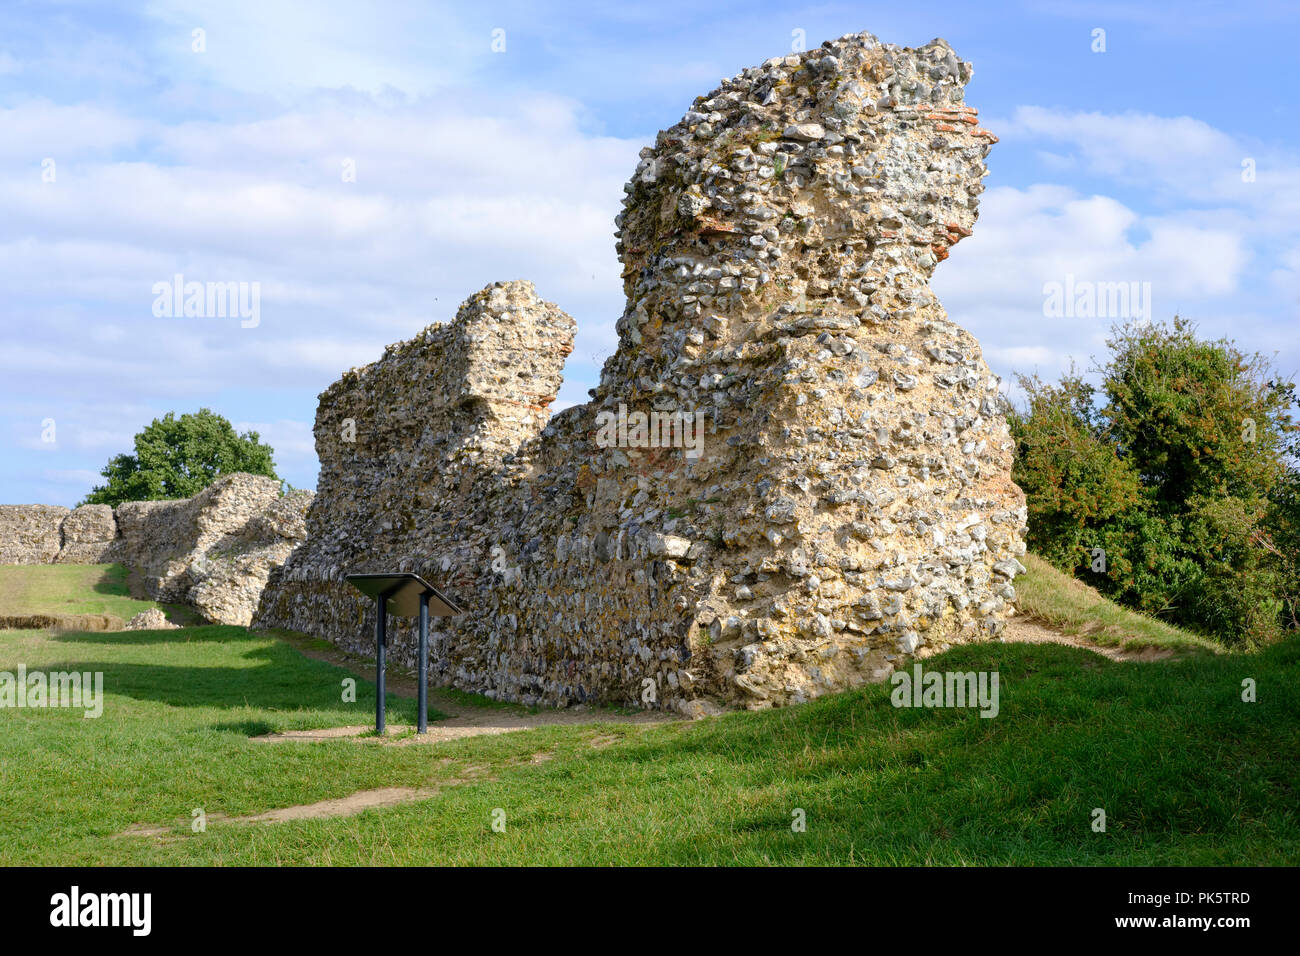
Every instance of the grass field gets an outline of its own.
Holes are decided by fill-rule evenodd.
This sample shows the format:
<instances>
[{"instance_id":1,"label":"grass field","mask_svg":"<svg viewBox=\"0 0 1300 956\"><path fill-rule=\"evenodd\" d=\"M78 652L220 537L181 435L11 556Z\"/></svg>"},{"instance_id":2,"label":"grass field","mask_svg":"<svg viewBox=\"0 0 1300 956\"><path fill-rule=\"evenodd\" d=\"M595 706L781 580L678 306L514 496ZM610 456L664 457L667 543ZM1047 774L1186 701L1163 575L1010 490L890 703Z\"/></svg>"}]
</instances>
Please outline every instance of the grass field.
<instances>
[{"instance_id":1,"label":"grass field","mask_svg":"<svg viewBox=\"0 0 1300 956\"><path fill-rule=\"evenodd\" d=\"M0 618L45 615L68 617L106 615L124 623L139 612L153 608L162 609L178 623L194 620L197 615L183 606L135 599L130 596L127 569L120 565L91 565L57 564L30 566L0 565Z\"/></svg>"},{"instance_id":2,"label":"grass field","mask_svg":"<svg viewBox=\"0 0 1300 956\"><path fill-rule=\"evenodd\" d=\"M269 731L363 724L373 715L373 687L358 679L356 703L344 703L340 690L349 671L304 656L282 639L227 626L161 632L100 633L0 632L0 669L103 671L106 697L102 718L64 709L0 709L0 864L693 864L1294 864L1300 861L1300 643L1292 642L1252 655L1199 653L1180 660L1118 664L1076 647L998 644L962 647L924 662L926 669L993 670L1000 674L1000 713L986 720L975 710L894 708L884 684L786 709L653 726L619 723L556 726L433 744L390 745L355 739L269 744L249 739ZM418 799L351 815L262 824L229 820L377 789L408 788ZM390 698L390 721L413 721L411 701ZM1241 701L1245 678L1256 681L1258 702ZM190 829L196 808L209 816L206 833ZM1106 811L1106 832L1093 831L1094 808ZM140 824L160 829L143 835L119 835ZM791 829L801 810L807 830Z\"/></svg>"}]
</instances>

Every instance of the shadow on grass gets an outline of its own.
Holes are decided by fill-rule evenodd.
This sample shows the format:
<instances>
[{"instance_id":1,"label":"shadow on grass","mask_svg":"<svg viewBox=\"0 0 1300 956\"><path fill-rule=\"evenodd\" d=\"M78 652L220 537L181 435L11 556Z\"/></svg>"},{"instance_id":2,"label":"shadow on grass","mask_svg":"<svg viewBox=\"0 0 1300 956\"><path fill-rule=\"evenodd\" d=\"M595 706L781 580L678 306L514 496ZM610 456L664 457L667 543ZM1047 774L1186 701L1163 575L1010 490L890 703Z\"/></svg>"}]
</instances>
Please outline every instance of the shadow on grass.
<instances>
[{"instance_id":1,"label":"shadow on grass","mask_svg":"<svg viewBox=\"0 0 1300 956\"><path fill-rule=\"evenodd\" d=\"M253 708L281 712L319 711L337 715L339 723L366 723L375 713L375 686L334 665L306 658L292 648L279 642L245 652L241 659L252 663L246 666L204 666L82 660L60 665L61 670L103 672L105 693L158 702L174 707ZM415 701L388 693L386 697L389 719L394 723L414 722L416 715ZM446 715L430 709L429 720L443 719ZM242 628L215 628L203 630L229 630L245 635ZM343 699L355 687L355 702Z\"/></svg>"},{"instance_id":2,"label":"shadow on grass","mask_svg":"<svg viewBox=\"0 0 1300 956\"><path fill-rule=\"evenodd\" d=\"M276 728L267 721L255 721L224 722L211 725L213 730L225 732L231 732L248 737L254 737L263 736L274 732Z\"/></svg>"},{"instance_id":3,"label":"shadow on grass","mask_svg":"<svg viewBox=\"0 0 1300 956\"><path fill-rule=\"evenodd\" d=\"M102 573L92 587L96 593L120 597L130 597L127 568L119 564L113 564L104 568Z\"/></svg>"},{"instance_id":4,"label":"shadow on grass","mask_svg":"<svg viewBox=\"0 0 1300 956\"><path fill-rule=\"evenodd\" d=\"M265 637L254 634L242 627L223 625L207 625L194 627L186 627L173 630L116 631L98 633L70 631L59 634L54 640L73 643L122 645L123 646L140 645L180 644L201 642L222 643L255 642L264 641Z\"/></svg>"}]
</instances>

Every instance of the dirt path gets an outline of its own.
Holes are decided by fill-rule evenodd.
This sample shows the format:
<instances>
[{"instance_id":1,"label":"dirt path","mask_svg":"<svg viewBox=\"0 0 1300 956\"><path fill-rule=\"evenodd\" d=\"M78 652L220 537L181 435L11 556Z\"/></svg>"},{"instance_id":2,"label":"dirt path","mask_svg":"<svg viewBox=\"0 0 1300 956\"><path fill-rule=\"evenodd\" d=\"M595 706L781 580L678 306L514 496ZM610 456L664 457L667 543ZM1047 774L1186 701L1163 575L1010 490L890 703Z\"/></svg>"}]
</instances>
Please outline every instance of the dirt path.
<instances>
[{"instance_id":1,"label":"dirt path","mask_svg":"<svg viewBox=\"0 0 1300 956\"><path fill-rule=\"evenodd\" d=\"M290 806L252 815L235 817L214 813L207 816L207 825L229 824L277 823L296 820L352 816L373 808L386 807L429 798L438 795L440 788L388 787L356 792L343 797L324 800L311 804ZM151 838L160 842L169 842L179 837L171 827L140 824L136 824L117 834L118 837L134 837Z\"/></svg>"},{"instance_id":2,"label":"dirt path","mask_svg":"<svg viewBox=\"0 0 1300 956\"><path fill-rule=\"evenodd\" d=\"M1047 643L1056 643L1092 651L1115 661L1153 661L1174 657L1174 650L1167 648L1146 647L1139 650L1126 650L1116 647L1097 644L1089 641L1084 637L1061 633L1034 619L1018 616L1009 620L1001 638L1002 642Z\"/></svg>"},{"instance_id":3,"label":"dirt path","mask_svg":"<svg viewBox=\"0 0 1300 956\"><path fill-rule=\"evenodd\" d=\"M249 815L236 816L214 813L206 815L206 825L255 824L271 824L299 820L346 817L356 815L371 809L393 806L430 799L448 789L479 780L492 780L483 766L469 766L457 776L442 780L433 785L418 787L395 786L358 791L342 797L326 799L315 803L289 806ZM145 824L134 824L115 835L121 837L151 838L158 843L172 842L183 837L171 827ZM549 753L534 754L529 762L536 764L550 758Z\"/></svg>"},{"instance_id":4,"label":"dirt path","mask_svg":"<svg viewBox=\"0 0 1300 956\"><path fill-rule=\"evenodd\" d=\"M477 706L463 703L441 688L429 688L429 704L449 716L430 725L426 734L416 735L409 725L390 725L384 738L372 735L373 725L358 725L271 733L250 739L263 743L315 742L352 739L360 744L399 746L430 744L476 736L507 733L545 726L608 723L647 725L685 719L672 714L650 711L626 713L608 709L577 706L565 709L541 708L534 710L517 705ZM208 814L208 824L271 824L294 820L350 816L369 809L431 799L447 788L489 778L484 767L469 767L458 776L426 787L389 787L357 792L311 804L290 806L242 817ZM284 632L267 635L288 643L307 657L333 664L364 678L373 677L373 662L332 647L324 647L301 636ZM386 688L393 694L414 699L418 688L413 674L390 666ZM121 837L143 837L165 842L180 838L171 827L138 823L117 834ZM612 735L598 735L590 741L593 748L605 748L618 739ZM526 759L535 766L551 759L551 753L539 752Z\"/></svg>"}]
</instances>

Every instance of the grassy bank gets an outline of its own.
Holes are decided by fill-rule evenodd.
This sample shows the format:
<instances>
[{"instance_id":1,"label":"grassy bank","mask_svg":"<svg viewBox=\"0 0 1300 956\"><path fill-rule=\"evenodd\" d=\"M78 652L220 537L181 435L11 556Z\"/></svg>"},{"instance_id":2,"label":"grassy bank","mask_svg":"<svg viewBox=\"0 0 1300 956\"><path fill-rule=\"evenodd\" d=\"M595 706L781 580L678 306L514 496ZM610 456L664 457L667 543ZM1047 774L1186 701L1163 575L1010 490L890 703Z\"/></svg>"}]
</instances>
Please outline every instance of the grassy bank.
<instances>
[{"instance_id":1,"label":"grassy bank","mask_svg":"<svg viewBox=\"0 0 1300 956\"><path fill-rule=\"evenodd\" d=\"M1130 650L1138 650L1149 647L1166 648L1183 653L1223 653L1222 645L1211 639L1117 605L1086 584L1056 569L1046 561L1030 553L1021 558L1028 572L1016 578L1017 607L1030 618L1065 634L1084 637L1094 643Z\"/></svg>"},{"instance_id":2,"label":"grassy bank","mask_svg":"<svg viewBox=\"0 0 1300 956\"><path fill-rule=\"evenodd\" d=\"M105 616L124 623L139 612L159 607L177 622L197 620L195 613L180 606L136 599L131 596L127 569L121 565L88 565L57 564L53 565L0 565L0 619L42 615L73 619L80 616Z\"/></svg>"},{"instance_id":3,"label":"grassy bank","mask_svg":"<svg viewBox=\"0 0 1300 956\"><path fill-rule=\"evenodd\" d=\"M366 724L373 713L373 687L358 679L356 703L342 700L347 671L304 656L283 640L233 626L99 635L16 630L0 633L0 669L102 671L107 699L98 720L67 709L0 709L0 864L531 864L1291 864L1300 863L1300 760L1300 644L1291 642L1254 655L1205 654L1174 661L1116 663L1070 646L990 644L960 648L923 662L926 669L997 671L1000 713L988 720L973 709L896 709L884 684L785 709L654 726L608 723L556 726L433 744L384 745L372 739L268 744L250 739L267 731ZM408 787L412 800L354 815L239 824L228 819L379 789ZM411 700L389 698L392 723L414 720ZM1258 702L1242 702L1242 681L1254 680ZM190 829L196 808L209 816L205 833ZM162 833L120 835L139 824L162 828ZM1105 833L1093 829L1097 808L1106 811Z\"/></svg>"}]
</instances>

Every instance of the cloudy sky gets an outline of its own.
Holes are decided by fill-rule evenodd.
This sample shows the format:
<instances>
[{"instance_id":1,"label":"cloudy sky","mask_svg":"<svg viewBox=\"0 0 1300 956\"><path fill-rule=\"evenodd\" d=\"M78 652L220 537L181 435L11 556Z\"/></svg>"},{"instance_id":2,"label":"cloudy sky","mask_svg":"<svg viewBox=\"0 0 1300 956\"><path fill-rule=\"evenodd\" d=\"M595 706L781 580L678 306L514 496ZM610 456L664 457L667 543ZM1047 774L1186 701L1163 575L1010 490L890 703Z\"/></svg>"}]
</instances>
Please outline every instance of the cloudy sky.
<instances>
[{"instance_id":1,"label":"cloudy sky","mask_svg":"<svg viewBox=\"0 0 1300 956\"><path fill-rule=\"evenodd\" d=\"M1056 374L1101 353L1111 318L1044 316L1045 282L1149 282L1155 318L1180 314L1275 359L1286 375L1300 369L1300 146L1292 79L1300 6L1291 2L965 2L890 3L690 2L551 4L232 0L158 0L130 3L5 0L0 22L0 502L75 504L98 479L97 471L155 416L210 407L273 444L281 477L310 488L318 470L310 435L317 394L347 368L375 360L385 345L452 316L459 301L493 280L527 278L580 323L559 407L584 400L614 342L622 301L611 223L638 150L720 80L768 57L860 30L910 46L941 36L976 67L966 98L997 135L979 224L938 269L934 284L951 316L979 337L995 372ZM156 284L185 281L258 283L258 321L156 315Z\"/></svg>"}]
</instances>

